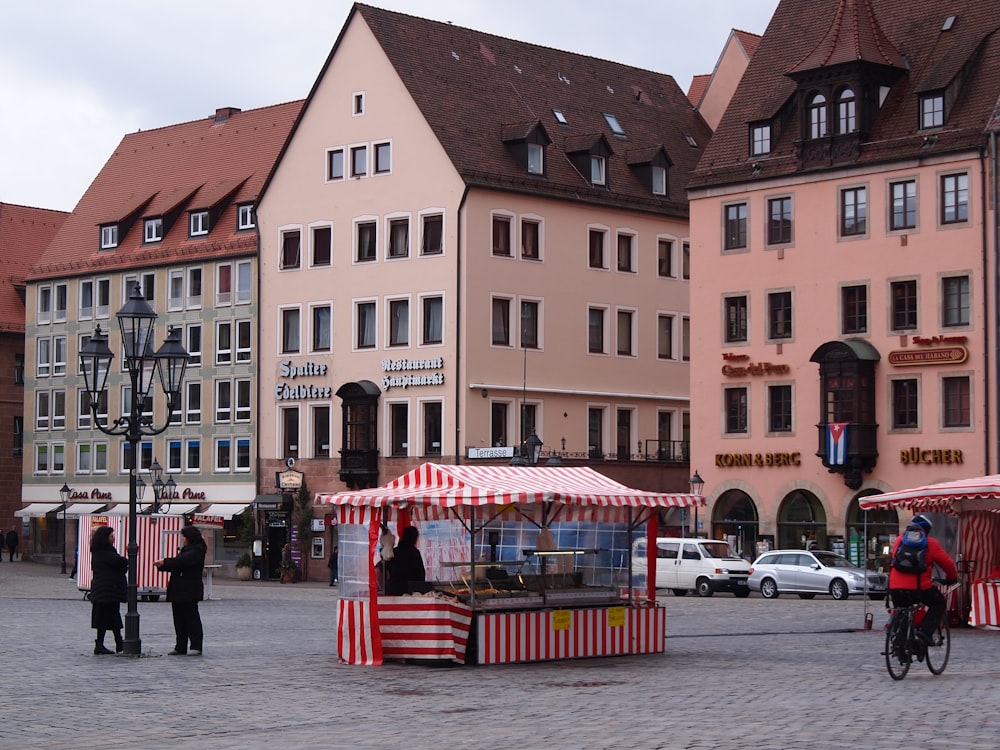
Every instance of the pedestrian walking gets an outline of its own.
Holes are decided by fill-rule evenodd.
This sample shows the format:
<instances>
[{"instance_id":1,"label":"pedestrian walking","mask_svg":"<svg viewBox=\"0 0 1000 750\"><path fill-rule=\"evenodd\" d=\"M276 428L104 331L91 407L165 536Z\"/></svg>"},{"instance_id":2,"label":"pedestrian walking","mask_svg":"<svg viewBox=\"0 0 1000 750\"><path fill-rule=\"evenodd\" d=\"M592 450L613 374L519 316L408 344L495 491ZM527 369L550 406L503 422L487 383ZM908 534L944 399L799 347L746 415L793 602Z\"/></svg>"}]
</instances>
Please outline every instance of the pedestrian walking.
<instances>
[{"instance_id":1,"label":"pedestrian walking","mask_svg":"<svg viewBox=\"0 0 1000 750\"><path fill-rule=\"evenodd\" d=\"M105 634L110 630L113 634L115 642L115 652L123 652L122 625L120 610L120 603L126 601L127 589L126 573L128 566L128 560L119 554L114 546L114 530L107 526L99 526L93 531L91 543L91 563L93 575L89 595L92 605L92 618L91 627L96 630L94 655L103 655L115 653L104 646Z\"/></svg>"},{"instance_id":2,"label":"pedestrian walking","mask_svg":"<svg viewBox=\"0 0 1000 750\"><path fill-rule=\"evenodd\" d=\"M186 525L181 531L183 545L176 556L154 561L155 568L170 573L166 591L166 599L171 603L175 635L175 646L167 655L201 655L203 650L203 628L197 603L204 598L203 573L207 546L198 527Z\"/></svg>"},{"instance_id":3,"label":"pedestrian walking","mask_svg":"<svg viewBox=\"0 0 1000 750\"><path fill-rule=\"evenodd\" d=\"M9 560L13 561L17 553L19 544L19 535L15 529L10 529L6 535L6 544L9 554ZM2 555L2 551L0 551L0 555Z\"/></svg>"},{"instance_id":4,"label":"pedestrian walking","mask_svg":"<svg viewBox=\"0 0 1000 750\"><path fill-rule=\"evenodd\" d=\"M338 546L335 545L331 553L328 563L328 567L330 570L329 586L334 586L338 584Z\"/></svg>"}]
</instances>

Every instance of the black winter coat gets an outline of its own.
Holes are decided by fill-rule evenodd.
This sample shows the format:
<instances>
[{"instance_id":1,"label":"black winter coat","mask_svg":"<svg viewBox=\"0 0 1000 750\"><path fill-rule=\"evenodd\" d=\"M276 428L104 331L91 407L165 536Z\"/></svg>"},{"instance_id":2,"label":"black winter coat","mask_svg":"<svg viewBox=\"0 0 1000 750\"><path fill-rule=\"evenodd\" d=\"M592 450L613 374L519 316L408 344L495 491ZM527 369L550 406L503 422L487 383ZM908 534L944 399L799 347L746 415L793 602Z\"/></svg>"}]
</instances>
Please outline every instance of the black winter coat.
<instances>
[{"instance_id":1,"label":"black winter coat","mask_svg":"<svg viewBox=\"0 0 1000 750\"><path fill-rule=\"evenodd\" d=\"M128 561L113 548L109 548L92 552L91 564L93 575L90 590L90 601L98 603L118 603L125 602L127 597L127 587L126 572L128 568Z\"/></svg>"},{"instance_id":2,"label":"black winter coat","mask_svg":"<svg viewBox=\"0 0 1000 750\"><path fill-rule=\"evenodd\" d=\"M204 542L193 542L183 546L176 557L164 559L161 570L171 573L166 590L166 600L172 602L198 602L204 598L203 572L207 547Z\"/></svg>"}]
</instances>

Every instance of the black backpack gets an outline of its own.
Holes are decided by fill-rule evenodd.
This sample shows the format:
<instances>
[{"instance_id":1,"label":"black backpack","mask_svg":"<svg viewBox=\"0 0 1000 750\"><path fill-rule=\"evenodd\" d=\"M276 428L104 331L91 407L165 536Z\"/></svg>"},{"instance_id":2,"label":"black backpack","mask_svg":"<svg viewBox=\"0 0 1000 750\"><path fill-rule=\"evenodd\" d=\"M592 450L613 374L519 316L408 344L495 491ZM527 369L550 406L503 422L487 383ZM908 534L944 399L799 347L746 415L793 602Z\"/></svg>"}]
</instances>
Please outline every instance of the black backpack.
<instances>
[{"instance_id":1,"label":"black backpack","mask_svg":"<svg viewBox=\"0 0 1000 750\"><path fill-rule=\"evenodd\" d=\"M901 572L916 574L924 573L928 569L927 556L928 538L926 532L919 525L911 524L906 527L892 561L892 567Z\"/></svg>"}]
</instances>

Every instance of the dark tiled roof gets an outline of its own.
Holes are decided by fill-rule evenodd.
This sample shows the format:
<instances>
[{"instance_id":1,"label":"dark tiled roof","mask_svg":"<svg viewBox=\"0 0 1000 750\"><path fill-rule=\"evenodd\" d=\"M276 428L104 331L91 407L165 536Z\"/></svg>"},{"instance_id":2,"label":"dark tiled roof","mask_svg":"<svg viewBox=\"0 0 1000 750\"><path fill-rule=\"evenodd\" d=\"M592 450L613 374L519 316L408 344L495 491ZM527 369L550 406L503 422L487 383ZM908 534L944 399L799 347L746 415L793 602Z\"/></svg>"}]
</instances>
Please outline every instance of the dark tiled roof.
<instances>
[{"instance_id":1,"label":"dark tiled roof","mask_svg":"<svg viewBox=\"0 0 1000 750\"><path fill-rule=\"evenodd\" d=\"M237 205L255 201L302 106L301 100L247 111L230 110L230 117L219 123L214 115L205 119L134 133L124 137L30 274L33 280L99 271L219 258L256 252L256 232L237 232ZM142 221L136 220L116 249L100 251L100 225L174 213L179 216L164 232L163 241L144 245ZM188 238L187 210L216 208L222 211L206 236Z\"/></svg>"},{"instance_id":2,"label":"dark tiled roof","mask_svg":"<svg viewBox=\"0 0 1000 750\"><path fill-rule=\"evenodd\" d=\"M984 132L1000 93L1000 0L782 0L778 7L723 118L694 173L690 188L750 180L752 164L759 164L759 178L792 174L800 170L797 152L800 124L798 107L789 106L796 93L796 83L787 74L815 51L849 6L867 6L882 33L910 70L897 81L874 121L856 163L863 164L977 147L983 143ZM965 72L969 73L943 128L935 129L933 143L923 143L928 131L918 130L919 93L939 89L958 79ZM749 157L749 122L775 118L784 106L787 116L768 156ZM951 30L942 31L946 17L957 16Z\"/></svg>"},{"instance_id":3,"label":"dark tiled roof","mask_svg":"<svg viewBox=\"0 0 1000 750\"><path fill-rule=\"evenodd\" d=\"M861 61L902 68L907 64L882 31L873 15L870 0L841 0L825 36L821 38L813 49L788 72L807 71L840 64Z\"/></svg>"},{"instance_id":4,"label":"dark tiled roof","mask_svg":"<svg viewBox=\"0 0 1000 750\"><path fill-rule=\"evenodd\" d=\"M758 34L753 33L738 29L734 29L733 32L742 45L748 59L753 57L756 50L760 43L762 37Z\"/></svg>"},{"instance_id":5,"label":"dark tiled roof","mask_svg":"<svg viewBox=\"0 0 1000 750\"><path fill-rule=\"evenodd\" d=\"M23 286L29 269L41 256L69 215L65 212L0 203L0 256L2 263L0 274L0 332L24 333L25 327L25 309L16 288Z\"/></svg>"},{"instance_id":6,"label":"dark tiled roof","mask_svg":"<svg viewBox=\"0 0 1000 750\"><path fill-rule=\"evenodd\" d=\"M503 38L445 23L431 21L357 4L348 23L358 14L365 20L461 176L470 185L553 196L687 216L684 186L702 151L687 144L685 133L704 146L712 133L671 76L595 58ZM545 178L532 177L518 164L503 139L508 126L539 120L552 143L547 150ZM673 164L667 199L655 197L624 158L628 149L649 147L662 143ZM608 162L608 189L592 187L567 158L567 142L594 141L602 134L615 154ZM614 114L627 136L615 136L602 114ZM568 120L566 126L558 123L551 110L560 109Z\"/></svg>"}]
</instances>

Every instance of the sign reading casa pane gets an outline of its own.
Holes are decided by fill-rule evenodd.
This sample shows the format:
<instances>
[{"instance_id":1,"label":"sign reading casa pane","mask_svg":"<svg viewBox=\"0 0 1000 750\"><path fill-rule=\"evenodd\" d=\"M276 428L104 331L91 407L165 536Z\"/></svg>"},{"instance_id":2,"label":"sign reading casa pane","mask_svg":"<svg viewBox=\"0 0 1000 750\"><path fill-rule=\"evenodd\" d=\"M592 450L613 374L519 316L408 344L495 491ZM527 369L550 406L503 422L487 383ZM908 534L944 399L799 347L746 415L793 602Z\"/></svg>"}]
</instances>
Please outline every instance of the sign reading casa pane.
<instances>
[{"instance_id":1,"label":"sign reading casa pane","mask_svg":"<svg viewBox=\"0 0 1000 750\"><path fill-rule=\"evenodd\" d=\"M387 391L393 387L432 386L444 384L445 377L443 372L422 372L429 370L441 370L444 365L442 357L425 359L399 359L395 360L387 359L382 360L382 370L384 374L382 378L382 390ZM389 373L406 373L395 375Z\"/></svg>"},{"instance_id":2,"label":"sign reading casa pane","mask_svg":"<svg viewBox=\"0 0 1000 750\"><path fill-rule=\"evenodd\" d=\"M277 401L304 399L328 399L332 397L334 391L330 385L318 385L313 382L307 383L296 383L296 379L305 378L315 379L328 377L329 365L309 361L296 365L290 360L283 360L278 363L278 374L279 382L274 385L274 394Z\"/></svg>"}]
</instances>

